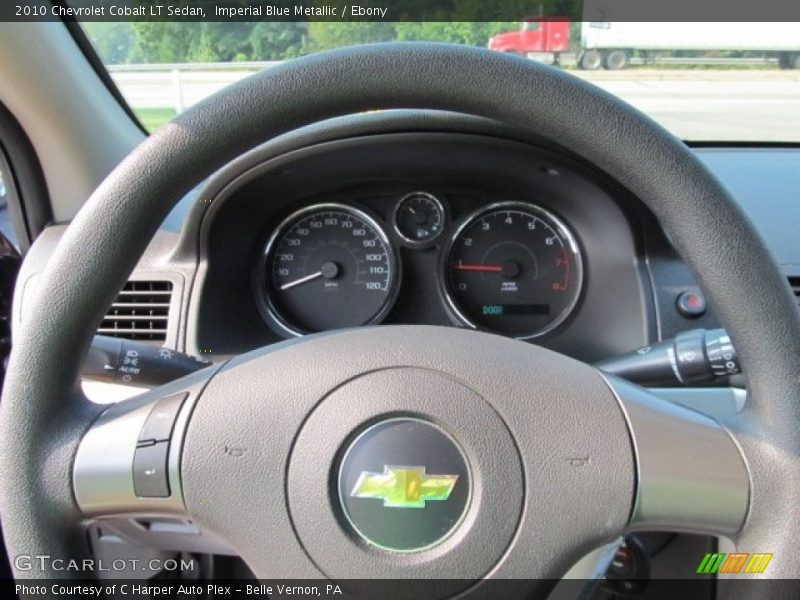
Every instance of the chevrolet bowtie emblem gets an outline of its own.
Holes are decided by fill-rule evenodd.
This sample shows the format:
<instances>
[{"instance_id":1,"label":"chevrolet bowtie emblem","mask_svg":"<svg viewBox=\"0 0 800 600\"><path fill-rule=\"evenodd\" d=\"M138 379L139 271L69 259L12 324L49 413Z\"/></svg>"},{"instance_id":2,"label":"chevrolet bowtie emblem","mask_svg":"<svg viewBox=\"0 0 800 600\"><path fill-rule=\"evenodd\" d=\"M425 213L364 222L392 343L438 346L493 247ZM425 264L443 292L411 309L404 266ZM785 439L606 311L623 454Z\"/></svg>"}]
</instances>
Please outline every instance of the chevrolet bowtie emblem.
<instances>
[{"instance_id":1,"label":"chevrolet bowtie emblem","mask_svg":"<svg viewBox=\"0 0 800 600\"><path fill-rule=\"evenodd\" d=\"M413 508L425 508L427 501L443 501L448 499L458 479L458 475L427 475L425 467L407 467L385 466L383 473L369 472L362 472L359 477L351 493L351 497L381 499L384 507Z\"/></svg>"}]
</instances>

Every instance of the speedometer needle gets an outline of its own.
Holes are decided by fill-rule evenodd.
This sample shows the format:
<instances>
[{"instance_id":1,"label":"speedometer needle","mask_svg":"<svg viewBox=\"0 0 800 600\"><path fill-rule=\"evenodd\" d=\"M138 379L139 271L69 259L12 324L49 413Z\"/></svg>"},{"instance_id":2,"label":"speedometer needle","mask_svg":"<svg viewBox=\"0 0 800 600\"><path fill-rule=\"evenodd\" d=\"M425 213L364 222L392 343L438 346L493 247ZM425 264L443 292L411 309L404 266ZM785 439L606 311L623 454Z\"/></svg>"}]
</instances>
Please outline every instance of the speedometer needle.
<instances>
[{"instance_id":1,"label":"speedometer needle","mask_svg":"<svg viewBox=\"0 0 800 600\"><path fill-rule=\"evenodd\" d=\"M317 272L297 279L293 281L284 284L279 287L283 291L313 280L317 279L323 275L321 271L317 271Z\"/></svg>"},{"instance_id":2,"label":"speedometer needle","mask_svg":"<svg viewBox=\"0 0 800 600\"><path fill-rule=\"evenodd\" d=\"M305 276L284 284L280 286L280 290L283 291L316 279L322 277L329 279L335 278L339 273L339 268L337 264L333 262L327 262L322 265L320 270L314 273Z\"/></svg>"}]
</instances>

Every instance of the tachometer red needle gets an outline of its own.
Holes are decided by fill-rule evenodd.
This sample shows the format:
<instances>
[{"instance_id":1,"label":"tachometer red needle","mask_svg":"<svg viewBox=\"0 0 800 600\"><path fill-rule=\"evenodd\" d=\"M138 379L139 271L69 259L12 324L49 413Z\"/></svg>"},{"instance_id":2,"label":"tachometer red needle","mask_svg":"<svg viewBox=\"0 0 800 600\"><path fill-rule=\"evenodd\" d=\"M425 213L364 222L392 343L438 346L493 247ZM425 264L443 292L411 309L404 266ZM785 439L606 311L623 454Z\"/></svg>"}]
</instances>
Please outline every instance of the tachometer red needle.
<instances>
[{"instance_id":1,"label":"tachometer red needle","mask_svg":"<svg viewBox=\"0 0 800 600\"><path fill-rule=\"evenodd\" d=\"M455 263L452 268L456 270L463 271L488 272L502 272L503 268L499 265L466 264L464 263Z\"/></svg>"}]
</instances>

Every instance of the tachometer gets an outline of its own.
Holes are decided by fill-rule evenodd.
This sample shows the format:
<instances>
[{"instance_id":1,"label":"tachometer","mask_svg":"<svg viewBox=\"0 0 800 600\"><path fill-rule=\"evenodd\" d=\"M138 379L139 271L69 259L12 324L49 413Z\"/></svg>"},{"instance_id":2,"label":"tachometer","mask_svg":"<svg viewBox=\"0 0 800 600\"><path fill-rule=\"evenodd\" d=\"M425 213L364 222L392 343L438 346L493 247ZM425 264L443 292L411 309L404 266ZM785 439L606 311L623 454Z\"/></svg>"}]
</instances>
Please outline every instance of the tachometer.
<instances>
[{"instance_id":1,"label":"tachometer","mask_svg":"<svg viewBox=\"0 0 800 600\"><path fill-rule=\"evenodd\" d=\"M566 226L554 215L535 205L519 202L504 202L486 207L468 218L455 234L444 261L443 285L445 297L456 316L468 326L490 330L520 338L531 338L550 331L565 320L577 303L582 285L582 260L576 240Z\"/></svg>"},{"instance_id":2,"label":"tachometer","mask_svg":"<svg viewBox=\"0 0 800 600\"><path fill-rule=\"evenodd\" d=\"M376 221L362 211L342 204L321 204L305 208L289 216L276 230L267 244L260 274L260 293L264 294L267 316L284 331L294 335L362 325L379 321L391 307L398 281L397 259L386 234Z\"/></svg>"}]
</instances>

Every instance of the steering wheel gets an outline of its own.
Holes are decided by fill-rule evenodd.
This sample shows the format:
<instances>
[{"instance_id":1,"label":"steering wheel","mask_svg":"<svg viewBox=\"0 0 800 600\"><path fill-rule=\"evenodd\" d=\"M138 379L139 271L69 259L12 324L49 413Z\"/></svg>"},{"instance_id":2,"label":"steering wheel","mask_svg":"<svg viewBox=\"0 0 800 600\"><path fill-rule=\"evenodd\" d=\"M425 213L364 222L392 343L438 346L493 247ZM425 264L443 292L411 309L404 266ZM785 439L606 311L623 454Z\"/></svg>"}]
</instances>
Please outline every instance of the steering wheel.
<instances>
[{"instance_id":1,"label":"steering wheel","mask_svg":"<svg viewBox=\"0 0 800 600\"><path fill-rule=\"evenodd\" d=\"M83 558L87 553L81 528L86 519L129 514L165 514L186 517L231 545L259 578L365 578L449 580L433 594L443 596L480 587L479 577L527 578L532 586L560 577L585 553L630 530L673 530L728 536L740 551L774 553L765 577L800 577L795 551L800 532L800 319L795 301L771 254L729 195L680 141L627 104L569 75L537 63L482 50L438 44L406 43L349 48L302 58L255 75L194 106L139 146L99 187L70 226L40 279L39 292L16 338L1 404L0 498L8 555ZM547 137L591 162L635 194L652 210L698 279L735 343L749 380L746 408L724 423L655 398L642 388L600 373L595 368L531 344L463 329L419 326L384 326L317 335L255 351L103 410L87 400L79 389L79 369L97 325L172 205L211 172L268 138L327 118L369 110L396 108L440 109L491 118ZM74 576L35 561L17 577ZM155 464L147 480L136 464Z\"/></svg>"}]
</instances>

